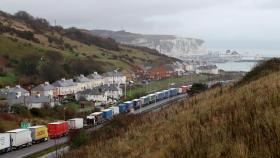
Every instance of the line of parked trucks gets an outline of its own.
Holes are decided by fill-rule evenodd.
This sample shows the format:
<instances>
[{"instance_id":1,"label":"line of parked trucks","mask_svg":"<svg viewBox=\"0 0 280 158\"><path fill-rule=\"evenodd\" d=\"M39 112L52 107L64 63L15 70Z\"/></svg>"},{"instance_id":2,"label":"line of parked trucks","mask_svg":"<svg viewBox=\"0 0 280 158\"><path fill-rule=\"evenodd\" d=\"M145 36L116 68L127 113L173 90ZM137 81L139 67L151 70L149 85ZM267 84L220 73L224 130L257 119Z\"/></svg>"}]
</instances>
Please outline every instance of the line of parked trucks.
<instances>
[{"instance_id":1,"label":"line of parked trucks","mask_svg":"<svg viewBox=\"0 0 280 158\"><path fill-rule=\"evenodd\" d=\"M48 141L49 138L53 139L65 136L67 136L70 130L85 128L89 128L98 125L102 124L108 120L112 119L116 115L120 113L128 113L153 103L169 98L173 97L179 94L183 94L187 92L191 86L182 86L179 88L172 88L144 96L138 99L135 99L131 101L127 101L116 106L110 107L108 109L104 109L99 112L95 112L87 116L86 119L80 118L74 118L67 121L59 121L47 124L47 126L43 125L32 126L25 129L16 129L8 131L4 133L0 133L0 153L7 152L24 147L26 147L39 143Z\"/></svg>"}]
</instances>

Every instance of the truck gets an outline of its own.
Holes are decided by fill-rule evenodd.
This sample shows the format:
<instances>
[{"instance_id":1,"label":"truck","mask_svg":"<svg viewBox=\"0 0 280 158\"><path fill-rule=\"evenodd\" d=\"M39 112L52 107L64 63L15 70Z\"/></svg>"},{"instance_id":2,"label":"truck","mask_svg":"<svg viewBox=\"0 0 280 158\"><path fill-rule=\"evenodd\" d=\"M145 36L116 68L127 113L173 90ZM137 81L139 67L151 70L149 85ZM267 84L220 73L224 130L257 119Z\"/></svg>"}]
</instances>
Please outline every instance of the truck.
<instances>
[{"instance_id":1,"label":"truck","mask_svg":"<svg viewBox=\"0 0 280 158\"><path fill-rule=\"evenodd\" d=\"M112 109L104 109L106 110L102 110L102 115L104 119L112 119L113 117L113 113Z\"/></svg>"},{"instance_id":2,"label":"truck","mask_svg":"<svg viewBox=\"0 0 280 158\"><path fill-rule=\"evenodd\" d=\"M120 111L119 112L119 107L117 106L113 106L109 108L112 109L113 113L113 115L118 115Z\"/></svg>"},{"instance_id":3,"label":"truck","mask_svg":"<svg viewBox=\"0 0 280 158\"><path fill-rule=\"evenodd\" d=\"M164 94L164 99L171 97L170 96L170 91L169 90L166 90L162 91Z\"/></svg>"},{"instance_id":4,"label":"truck","mask_svg":"<svg viewBox=\"0 0 280 158\"><path fill-rule=\"evenodd\" d=\"M31 132L29 129L15 129L13 130L8 131L5 133L9 133L12 141L12 149L17 149L23 147L30 146L32 145L32 141Z\"/></svg>"},{"instance_id":5,"label":"truck","mask_svg":"<svg viewBox=\"0 0 280 158\"><path fill-rule=\"evenodd\" d=\"M122 104L124 103L118 105L119 109L119 112L122 113L126 113L127 112L127 108L126 104Z\"/></svg>"},{"instance_id":6,"label":"truck","mask_svg":"<svg viewBox=\"0 0 280 158\"><path fill-rule=\"evenodd\" d=\"M139 99L134 99L133 101L132 99L134 109L139 109L141 105L141 100Z\"/></svg>"},{"instance_id":7,"label":"truck","mask_svg":"<svg viewBox=\"0 0 280 158\"><path fill-rule=\"evenodd\" d=\"M72 118L74 119L69 119L68 122L69 129L79 129L83 128L84 122L83 118Z\"/></svg>"},{"instance_id":8,"label":"truck","mask_svg":"<svg viewBox=\"0 0 280 158\"><path fill-rule=\"evenodd\" d=\"M149 103L151 104L156 102L156 95L154 94L150 94L146 97L149 97Z\"/></svg>"},{"instance_id":9,"label":"truck","mask_svg":"<svg viewBox=\"0 0 280 158\"><path fill-rule=\"evenodd\" d=\"M169 89L170 93L170 97L176 96L177 94L177 89L175 88L171 88Z\"/></svg>"},{"instance_id":10,"label":"truck","mask_svg":"<svg viewBox=\"0 0 280 158\"><path fill-rule=\"evenodd\" d=\"M48 129L49 137L52 139L59 138L57 137L62 137L68 135L69 129L68 122L66 121L56 121L58 122L49 123L48 125Z\"/></svg>"},{"instance_id":11,"label":"truck","mask_svg":"<svg viewBox=\"0 0 280 158\"><path fill-rule=\"evenodd\" d=\"M133 108L133 102L131 101L127 101L123 103L127 106L126 107L128 112L131 112Z\"/></svg>"},{"instance_id":12,"label":"truck","mask_svg":"<svg viewBox=\"0 0 280 158\"><path fill-rule=\"evenodd\" d=\"M183 88L179 87L177 89L176 87L177 93L178 94L182 94L182 89Z\"/></svg>"},{"instance_id":13,"label":"truck","mask_svg":"<svg viewBox=\"0 0 280 158\"><path fill-rule=\"evenodd\" d=\"M42 142L48 141L48 130L46 126L30 126L32 127L28 127L28 128L31 132L32 143L34 144Z\"/></svg>"},{"instance_id":14,"label":"truck","mask_svg":"<svg viewBox=\"0 0 280 158\"><path fill-rule=\"evenodd\" d=\"M183 95L185 92L186 94L188 90L188 86L181 86Z\"/></svg>"},{"instance_id":15,"label":"truck","mask_svg":"<svg viewBox=\"0 0 280 158\"><path fill-rule=\"evenodd\" d=\"M9 133L0 133L0 153L4 153L9 152L12 150L11 144L12 146L11 142L11 138Z\"/></svg>"},{"instance_id":16,"label":"truck","mask_svg":"<svg viewBox=\"0 0 280 158\"><path fill-rule=\"evenodd\" d=\"M94 119L97 125L102 124L104 122L103 113L104 112L95 112L91 114L90 115L90 116L94 116Z\"/></svg>"},{"instance_id":17,"label":"truck","mask_svg":"<svg viewBox=\"0 0 280 158\"><path fill-rule=\"evenodd\" d=\"M90 115L86 117L86 120L87 126L95 126L97 123L95 119L95 116Z\"/></svg>"},{"instance_id":18,"label":"truck","mask_svg":"<svg viewBox=\"0 0 280 158\"><path fill-rule=\"evenodd\" d=\"M141 102L141 105L144 106L148 105L150 100L150 98L146 96L144 96L140 98Z\"/></svg>"},{"instance_id":19,"label":"truck","mask_svg":"<svg viewBox=\"0 0 280 158\"><path fill-rule=\"evenodd\" d=\"M155 93L157 101L163 100L164 98L164 93L162 92L157 92Z\"/></svg>"}]
</instances>

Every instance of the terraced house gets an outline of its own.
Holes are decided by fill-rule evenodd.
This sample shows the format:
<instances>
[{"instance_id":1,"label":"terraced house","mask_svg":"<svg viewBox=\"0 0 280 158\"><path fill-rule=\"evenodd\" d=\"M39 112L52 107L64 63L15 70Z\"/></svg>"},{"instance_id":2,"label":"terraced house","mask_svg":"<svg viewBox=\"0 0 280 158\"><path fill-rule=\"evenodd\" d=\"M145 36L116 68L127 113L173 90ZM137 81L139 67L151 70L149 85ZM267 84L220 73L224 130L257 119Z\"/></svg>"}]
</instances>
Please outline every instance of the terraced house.
<instances>
[{"instance_id":1,"label":"terraced house","mask_svg":"<svg viewBox=\"0 0 280 158\"><path fill-rule=\"evenodd\" d=\"M81 75L77 77L74 79L77 84L77 91L80 92L78 91L83 91L87 89L91 89L92 87L92 83L90 79L86 77L82 74Z\"/></svg>"},{"instance_id":2,"label":"terraced house","mask_svg":"<svg viewBox=\"0 0 280 158\"><path fill-rule=\"evenodd\" d=\"M72 94L76 94L74 93L78 92L78 90L77 83L76 83L71 79L66 80L65 78L62 79L57 81L52 84L53 86L58 88L58 92L59 96L64 96Z\"/></svg>"},{"instance_id":3,"label":"terraced house","mask_svg":"<svg viewBox=\"0 0 280 158\"><path fill-rule=\"evenodd\" d=\"M54 98L58 97L59 93L58 88L50 84L48 83L50 82L46 82L37 86L31 90L31 95L33 96L37 96L39 94L41 96L51 96L49 97Z\"/></svg>"},{"instance_id":4,"label":"terraced house","mask_svg":"<svg viewBox=\"0 0 280 158\"><path fill-rule=\"evenodd\" d=\"M86 77L89 78L91 81L91 87L96 87L100 86L104 84L104 80L103 77L96 72L95 72L91 74Z\"/></svg>"},{"instance_id":5,"label":"terraced house","mask_svg":"<svg viewBox=\"0 0 280 158\"><path fill-rule=\"evenodd\" d=\"M116 84L120 85L121 84L125 84L126 82L126 76L116 70L112 71L111 71L103 74L102 77L103 75L104 84Z\"/></svg>"}]
</instances>

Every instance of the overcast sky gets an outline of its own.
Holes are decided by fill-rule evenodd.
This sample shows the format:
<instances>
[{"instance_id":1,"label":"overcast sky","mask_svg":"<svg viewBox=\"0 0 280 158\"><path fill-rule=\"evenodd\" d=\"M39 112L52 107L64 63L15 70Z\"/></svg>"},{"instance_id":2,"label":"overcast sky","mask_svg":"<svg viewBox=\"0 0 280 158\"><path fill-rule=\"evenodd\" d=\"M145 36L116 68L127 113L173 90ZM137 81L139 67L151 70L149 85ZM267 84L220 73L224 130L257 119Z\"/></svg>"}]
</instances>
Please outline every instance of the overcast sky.
<instances>
[{"instance_id":1,"label":"overcast sky","mask_svg":"<svg viewBox=\"0 0 280 158\"><path fill-rule=\"evenodd\" d=\"M204 39L210 48L246 48L273 49L280 49L280 0L0 0L0 9L13 14L19 10L24 10L37 17L42 17L48 19L52 25L56 19L58 25L68 27L73 26L81 28L92 29L102 29L119 30L123 29L130 32L158 34L172 34L185 37L194 37Z\"/></svg>"}]
</instances>

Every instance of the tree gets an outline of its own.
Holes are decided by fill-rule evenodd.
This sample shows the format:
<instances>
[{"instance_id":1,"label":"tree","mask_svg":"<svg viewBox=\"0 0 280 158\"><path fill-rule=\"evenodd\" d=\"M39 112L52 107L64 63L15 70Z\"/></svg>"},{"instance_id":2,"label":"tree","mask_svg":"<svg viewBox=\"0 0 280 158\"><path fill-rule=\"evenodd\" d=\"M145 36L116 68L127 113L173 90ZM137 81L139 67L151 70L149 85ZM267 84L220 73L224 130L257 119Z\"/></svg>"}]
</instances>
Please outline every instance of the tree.
<instances>
[{"instance_id":1,"label":"tree","mask_svg":"<svg viewBox=\"0 0 280 158\"><path fill-rule=\"evenodd\" d=\"M24 74L25 75L31 75L38 74L37 67L39 64L41 57L39 55L35 54L30 54L25 56L24 56L20 62L19 65L19 69L20 73Z\"/></svg>"},{"instance_id":2,"label":"tree","mask_svg":"<svg viewBox=\"0 0 280 158\"><path fill-rule=\"evenodd\" d=\"M198 83L194 83L188 93L189 93L190 96L194 96L193 95L204 91L208 89L208 86L206 84Z\"/></svg>"},{"instance_id":3,"label":"tree","mask_svg":"<svg viewBox=\"0 0 280 158\"><path fill-rule=\"evenodd\" d=\"M54 63L58 63L63 62L64 59L62 53L55 51L50 51L46 52L46 55L45 55L48 61Z\"/></svg>"}]
</instances>

